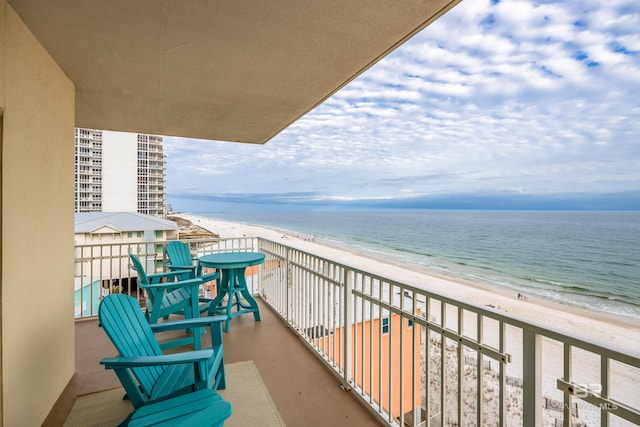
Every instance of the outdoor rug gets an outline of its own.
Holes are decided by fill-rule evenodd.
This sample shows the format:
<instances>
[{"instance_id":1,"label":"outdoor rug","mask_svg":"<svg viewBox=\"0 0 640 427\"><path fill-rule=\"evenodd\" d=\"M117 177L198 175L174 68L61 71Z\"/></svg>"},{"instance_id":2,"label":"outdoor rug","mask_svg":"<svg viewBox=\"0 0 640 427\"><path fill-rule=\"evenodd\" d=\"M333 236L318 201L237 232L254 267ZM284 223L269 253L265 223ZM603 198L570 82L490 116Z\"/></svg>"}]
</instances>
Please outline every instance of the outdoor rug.
<instances>
[{"instance_id":1,"label":"outdoor rug","mask_svg":"<svg viewBox=\"0 0 640 427\"><path fill-rule=\"evenodd\" d=\"M220 392L224 399L231 403L233 410L232 416L225 423L225 427L240 427L257 425L267 427L280 427L285 425L267 390L257 369L252 361L244 361L225 365L227 389ZM124 392L123 388L117 388L100 392L78 396L64 425L66 427L108 427L117 426L133 410L129 401L123 400Z\"/></svg>"}]
</instances>

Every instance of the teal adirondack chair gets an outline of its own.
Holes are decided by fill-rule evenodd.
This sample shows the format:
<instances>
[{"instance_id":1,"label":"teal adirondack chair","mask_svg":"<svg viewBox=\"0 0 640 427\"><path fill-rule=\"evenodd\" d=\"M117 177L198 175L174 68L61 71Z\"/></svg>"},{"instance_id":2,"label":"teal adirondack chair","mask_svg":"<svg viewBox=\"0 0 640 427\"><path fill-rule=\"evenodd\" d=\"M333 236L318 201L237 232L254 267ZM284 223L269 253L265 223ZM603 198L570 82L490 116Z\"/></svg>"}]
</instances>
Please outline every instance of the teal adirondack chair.
<instances>
[{"instance_id":1,"label":"teal adirondack chair","mask_svg":"<svg viewBox=\"0 0 640 427\"><path fill-rule=\"evenodd\" d=\"M124 294L110 294L103 299L99 307L99 322L119 353L118 357L104 358L100 362L105 368L114 370L134 408L138 408L151 402L159 401L171 397L204 389L218 390L226 387L224 368L222 333L222 325L226 320L226 316L213 316L159 323L152 325L146 320L136 299ZM209 327L212 344L209 348L164 355L154 333L192 328Z\"/></svg>"},{"instance_id":2,"label":"teal adirondack chair","mask_svg":"<svg viewBox=\"0 0 640 427\"><path fill-rule=\"evenodd\" d=\"M213 390L198 390L198 391L145 405L135 410L119 426L139 427L221 427L232 414L232 408L230 403L223 400L221 396Z\"/></svg>"},{"instance_id":3,"label":"teal adirondack chair","mask_svg":"<svg viewBox=\"0 0 640 427\"><path fill-rule=\"evenodd\" d=\"M169 262L166 265L170 271L176 271L180 270L185 271L190 271L188 278L197 278L201 279L203 284L221 279L220 273L217 271L205 274L202 274L202 267L199 263L198 259L192 257L189 245L184 242L175 240L168 243L166 250L167 257L169 258ZM200 298L201 303L210 303L213 299L205 298ZM200 308L208 309L208 305L206 306L202 304Z\"/></svg>"},{"instance_id":4,"label":"teal adirondack chair","mask_svg":"<svg viewBox=\"0 0 640 427\"><path fill-rule=\"evenodd\" d=\"M206 301L201 309L197 291L202 282L199 278L185 279L189 274L184 270L178 270L170 272L151 274L147 274L139 258L133 254L129 254L132 263L130 267L138 273L138 287L146 292L145 316L150 324L155 324L162 318L167 319L169 315L174 314L182 316L187 319L197 317L208 308ZM169 348L192 343L199 349L199 330L189 337L162 343L161 348Z\"/></svg>"}]
</instances>

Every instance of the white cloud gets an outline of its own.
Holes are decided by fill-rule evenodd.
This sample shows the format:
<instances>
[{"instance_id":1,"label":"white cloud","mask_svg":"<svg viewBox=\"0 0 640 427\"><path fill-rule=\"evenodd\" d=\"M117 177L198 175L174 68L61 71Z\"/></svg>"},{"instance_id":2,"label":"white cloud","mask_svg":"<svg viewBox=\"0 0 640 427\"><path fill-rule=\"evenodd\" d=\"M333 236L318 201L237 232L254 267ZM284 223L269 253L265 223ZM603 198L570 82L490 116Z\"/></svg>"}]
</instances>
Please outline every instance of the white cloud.
<instances>
[{"instance_id":1,"label":"white cloud","mask_svg":"<svg viewBox=\"0 0 640 427\"><path fill-rule=\"evenodd\" d=\"M264 146L166 138L169 194L270 194L299 193L315 199L354 199L465 192L614 192L640 189L640 81L640 4L633 0L540 2L511 1L465 1Z\"/></svg>"}]
</instances>

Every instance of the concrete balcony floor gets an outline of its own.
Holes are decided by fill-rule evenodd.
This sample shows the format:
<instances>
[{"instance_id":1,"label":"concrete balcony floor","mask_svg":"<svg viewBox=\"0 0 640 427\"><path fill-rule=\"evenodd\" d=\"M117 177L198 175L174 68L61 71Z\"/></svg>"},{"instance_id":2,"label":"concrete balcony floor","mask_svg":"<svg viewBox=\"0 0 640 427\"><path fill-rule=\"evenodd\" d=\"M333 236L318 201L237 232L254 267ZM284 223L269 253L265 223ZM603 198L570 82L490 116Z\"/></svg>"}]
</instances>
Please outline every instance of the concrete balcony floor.
<instances>
[{"instance_id":1,"label":"concrete balcony floor","mask_svg":"<svg viewBox=\"0 0 640 427\"><path fill-rule=\"evenodd\" d=\"M232 320L229 332L224 334L225 362L230 363L247 360L253 360L285 423L290 426L374 426L383 424L357 398L339 387L339 378L327 368L283 322L262 300L258 298L261 316L261 322L255 322L252 315L244 315ZM104 332L99 328L97 320L76 321L76 373L44 422L43 426L62 426L72 406L76 396L121 386L114 373L106 370L98 363L101 358L116 355L116 351Z\"/></svg>"}]
</instances>

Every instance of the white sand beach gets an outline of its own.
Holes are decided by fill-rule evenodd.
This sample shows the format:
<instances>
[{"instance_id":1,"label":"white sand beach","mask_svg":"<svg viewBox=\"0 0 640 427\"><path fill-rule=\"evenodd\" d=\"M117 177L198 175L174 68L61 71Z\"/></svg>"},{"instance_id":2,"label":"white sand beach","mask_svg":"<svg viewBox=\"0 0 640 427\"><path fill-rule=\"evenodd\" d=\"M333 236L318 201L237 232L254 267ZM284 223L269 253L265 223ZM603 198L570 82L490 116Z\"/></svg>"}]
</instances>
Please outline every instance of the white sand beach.
<instances>
[{"instance_id":1,"label":"white sand beach","mask_svg":"<svg viewBox=\"0 0 640 427\"><path fill-rule=\"evenodd\" d=\"M409 266L390 263L318 241L312 237L287 234L279 230L224 221L187 214L177 215L217 234L222 238L237 237L260 237L285 244L320 256L442 295L467 302L485 306L490 303L495 309L534 323L550 326L636 355L640 354L640 320L582 309L529 296L525 299L513 293L460 279L418 270ZM637 408L640 404L640 388L636 386L640 379L640 370L621 366L612 367L612 389L617 390L615 397ZM556 342L543 342L544 362L543 378L556 378L562 375L562 346ZM581 366L579 374L593 383L599 380L599 359L587 356L574 358L574 366ZM554 381L543 381L543 392L556 399L561 398ZM508 370L521 370L521 354L512 354L514 362ZM579 418L589 426L595 421L587 411ZM591 415L597 418L599 410L592 407Z\"/></svg>"}]
</instances>

